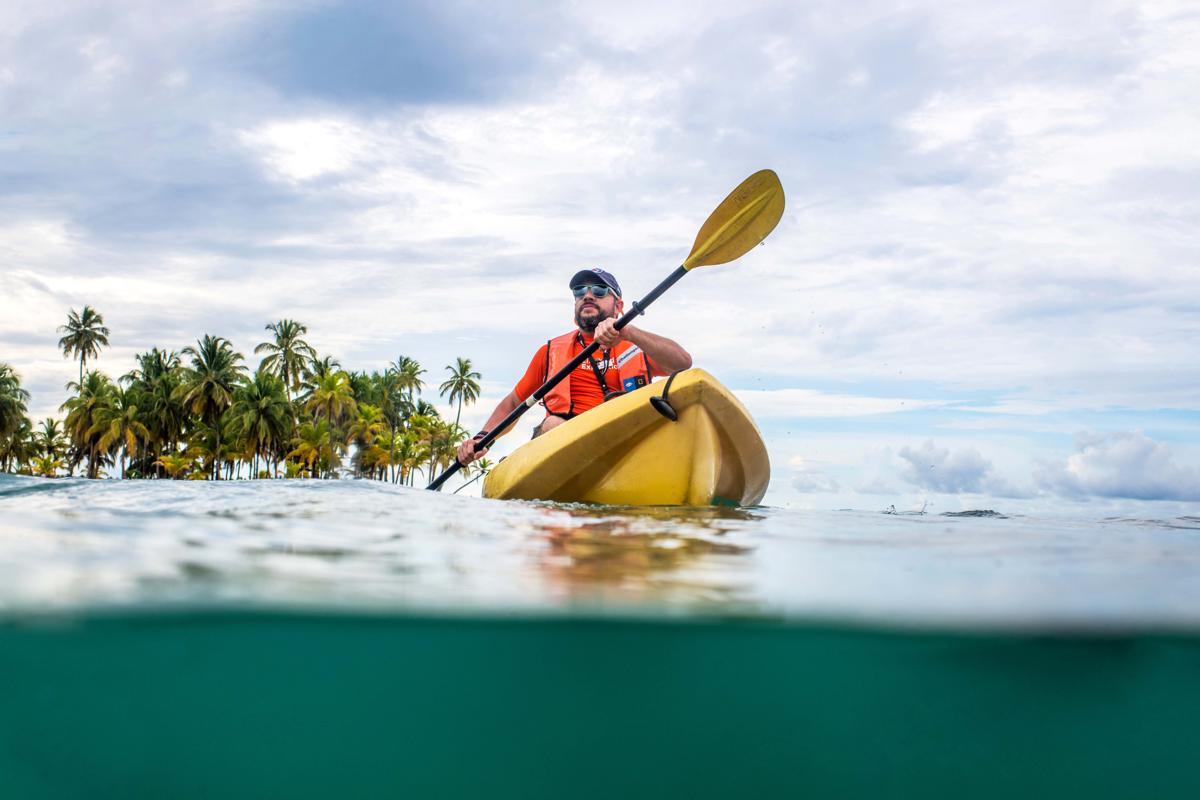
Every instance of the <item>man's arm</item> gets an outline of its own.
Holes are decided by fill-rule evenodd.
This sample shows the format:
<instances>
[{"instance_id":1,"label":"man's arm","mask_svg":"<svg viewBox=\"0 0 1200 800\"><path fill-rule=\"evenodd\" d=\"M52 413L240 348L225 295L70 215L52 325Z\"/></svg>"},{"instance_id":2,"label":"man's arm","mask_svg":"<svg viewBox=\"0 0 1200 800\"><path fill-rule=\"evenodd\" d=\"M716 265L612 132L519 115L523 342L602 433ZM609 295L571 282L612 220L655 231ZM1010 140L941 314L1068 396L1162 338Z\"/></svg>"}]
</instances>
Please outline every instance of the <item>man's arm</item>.
<instances>
[{"instance_id":1,"label":"man's arm","mask_svg":"<svg viewBox=\"0 0 1200 800\"><path fill-rule=\"evenodd\" d=\"M692 359L689 353L673 340L630 325L626 326L622 331L615 331L615 320L607 319L599 324L595 331L595 338L602 348L610 348L622 340L628 341L641 349L651 361L657 372L669 373L691 368Z\"/></svg>"}]
</instances>

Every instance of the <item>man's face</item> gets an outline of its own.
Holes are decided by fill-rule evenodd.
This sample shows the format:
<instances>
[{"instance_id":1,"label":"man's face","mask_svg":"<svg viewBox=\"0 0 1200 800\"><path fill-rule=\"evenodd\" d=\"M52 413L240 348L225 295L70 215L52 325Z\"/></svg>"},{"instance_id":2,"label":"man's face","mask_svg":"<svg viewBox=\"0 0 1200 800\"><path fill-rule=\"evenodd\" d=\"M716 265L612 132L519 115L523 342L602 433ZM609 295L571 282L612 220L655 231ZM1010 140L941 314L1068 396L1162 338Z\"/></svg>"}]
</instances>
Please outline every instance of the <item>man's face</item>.
<instances>
[{"instance_id":1,"label":"man's face","mask_svg":"<svg viewBox=\"0 0 1200 800\"><path fill-rule=\"evenodd\" d=\"M623 305L619 297L610 290L605 297L597 299L589 289L581 298L574 298L575 321L580 330L589 333L593 332L598 324L605 319L618 317L621 313Z\"/></svg>"}]
</instances>

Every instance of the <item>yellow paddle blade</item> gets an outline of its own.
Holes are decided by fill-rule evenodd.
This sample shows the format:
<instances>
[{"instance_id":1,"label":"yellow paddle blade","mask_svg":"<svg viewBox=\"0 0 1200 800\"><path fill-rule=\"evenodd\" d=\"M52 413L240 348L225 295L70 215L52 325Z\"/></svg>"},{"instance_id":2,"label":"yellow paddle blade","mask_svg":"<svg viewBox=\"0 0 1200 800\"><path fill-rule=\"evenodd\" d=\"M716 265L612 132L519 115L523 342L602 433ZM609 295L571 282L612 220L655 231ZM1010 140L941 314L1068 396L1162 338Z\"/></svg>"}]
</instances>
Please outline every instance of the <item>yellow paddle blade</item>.
<instances>
[{"instance_id":1,"label":"yellow paddle blade","mask_svg":"<svg viewBox=\"0 0 1200 800\"><path fill-rule=\"evenodd\" d=\"M722 264L735 260L763 241L781 219L785 204L784 192L778 176L773 170L765 169L755 173L742 182L712 213L700 229L691 252L681 265L688 270L698 266Z\"/></svg>"}]
</instances>

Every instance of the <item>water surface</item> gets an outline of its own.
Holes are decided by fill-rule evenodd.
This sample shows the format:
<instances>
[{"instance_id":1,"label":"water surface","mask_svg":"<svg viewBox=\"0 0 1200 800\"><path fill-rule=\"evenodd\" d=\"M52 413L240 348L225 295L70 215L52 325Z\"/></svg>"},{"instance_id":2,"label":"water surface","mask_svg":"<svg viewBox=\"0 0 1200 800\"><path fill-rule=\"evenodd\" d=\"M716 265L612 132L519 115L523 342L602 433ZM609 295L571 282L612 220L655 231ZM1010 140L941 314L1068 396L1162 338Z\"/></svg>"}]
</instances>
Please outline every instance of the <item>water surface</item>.
<instances>
[{"instance_id":1,"label":"water surface","mask_svg":"<svg viewBox=\"0 0 1200 800\"><path fill-rule=\"evenodd\" d=\"M167 606L263 606L465 613L610 614L681 617L716 616L866 621L903 625L1194 628L1200 619L1200 518L1036 517L987 508L968 514L885 514L873 510L816 512L779 509L630 509L491 500L431 493L367 480L202 482L49 480L0 475L0 613Z\"/></svg>"}]
</instances>

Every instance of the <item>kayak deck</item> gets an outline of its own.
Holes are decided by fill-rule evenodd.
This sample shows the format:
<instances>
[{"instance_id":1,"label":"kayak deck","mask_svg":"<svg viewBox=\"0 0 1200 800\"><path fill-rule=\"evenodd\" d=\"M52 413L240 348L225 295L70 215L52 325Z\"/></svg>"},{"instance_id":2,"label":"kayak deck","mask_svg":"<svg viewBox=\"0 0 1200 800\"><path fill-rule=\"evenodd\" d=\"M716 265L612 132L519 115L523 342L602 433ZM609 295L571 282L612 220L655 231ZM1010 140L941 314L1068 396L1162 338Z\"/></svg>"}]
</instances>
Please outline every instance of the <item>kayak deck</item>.
<instances>
[{"instance_id":1,"label":"kayak deck","mask_svg":"<svg viewBox=\"0 0 1200 800\"><path fill-rule=\"evenodd\" d=\"M763 498L769 479L769 461L763 440L748 412L724 386L702 369L689 369L674 376L666 398L679 415L677 421L668 420L651 405L650 397L664 395L664 380L609 401L527 443L497 465L484 481L483 496L502 499L530 499L622 505L754 505Z\"/></svg>"}]
</instances>

